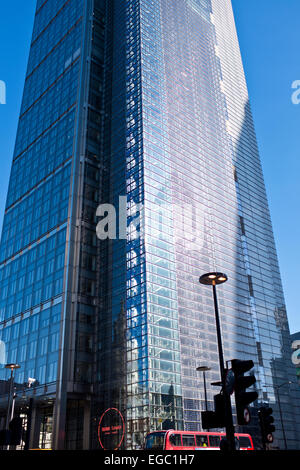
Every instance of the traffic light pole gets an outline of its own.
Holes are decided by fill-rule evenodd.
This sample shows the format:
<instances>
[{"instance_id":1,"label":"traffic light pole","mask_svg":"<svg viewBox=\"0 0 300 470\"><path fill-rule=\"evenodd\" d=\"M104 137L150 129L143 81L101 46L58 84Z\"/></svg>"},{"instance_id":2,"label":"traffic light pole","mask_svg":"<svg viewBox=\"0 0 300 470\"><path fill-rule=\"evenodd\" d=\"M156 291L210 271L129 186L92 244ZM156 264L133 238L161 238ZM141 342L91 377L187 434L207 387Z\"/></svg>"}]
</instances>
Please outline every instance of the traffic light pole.
<instances>
[{"instance_id":1,"label":"traffic light pole","mask_svg":"<svg viewBox=\"0 0 300 470\"><path fill-rule=\"evenodd\" d=\"M33 405L34 399L31 397L29 401L29 406L27 422L27 426L26 437L25 441L24 450L29 450L30 446L31 431L32 425L32 419Z\"/></svg>"},{"instance_id":2,"label":"traffic light pole","mask_svg":"<svg viewBox=\"0 0 300 470\"><path fill-rule=\"evenodd\" d=\"M217 299L216 286L217 285L213 284L213 296L214 300L215 316L216 326L217 332L218 348L219 356L219 360L220 372L222 380L222 385L223 383L223 379L225 372L224 360L223 351L220 322L219 315L218 303Z\"/></svg>"},{"instance_id":3,"label":"traffic light pole","mask_svg":"<svg viewBox=\"0 0 300 470\"><path fill-rule=\"evenodd\" d=\"M226 378L225 371L223 350L222 341L220 321L216 289L215 283L212 284L213 290L214 305L215 311L215 315L217 335L219 358L220 371L222 384L222 388L225 399L225 415L226 433L226 437L228 445L228 451L235 451L235 443L234 428L233 423L231 402L230 395L227 393L225 383Z\"/></svg>"},{"instance_id":4,"label":"traffic light pole","mask_svg":"<svg viewBox=\"0 0 300 470\"><path fill-rule=\"evenodd\" d=\"M285 430L283 422L283 419L281 406L280 395L278 389L281 387L277 387L277 392L278 404L280 416L281 425L283 436L285 448L286 451L287 449L287 442L286 437Z\"/></svg>"}]
</instances>

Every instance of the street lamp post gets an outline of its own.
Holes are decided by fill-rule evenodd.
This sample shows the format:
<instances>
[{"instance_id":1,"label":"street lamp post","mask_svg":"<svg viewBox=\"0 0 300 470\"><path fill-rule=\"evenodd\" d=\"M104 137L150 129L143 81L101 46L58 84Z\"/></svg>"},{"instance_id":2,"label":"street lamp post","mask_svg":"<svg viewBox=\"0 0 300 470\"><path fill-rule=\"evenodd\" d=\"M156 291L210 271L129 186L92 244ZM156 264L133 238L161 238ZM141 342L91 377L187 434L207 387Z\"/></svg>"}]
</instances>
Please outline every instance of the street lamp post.
<instances>
[{"instance_id":1,"label":"street lamp post","mask_svg":"<svg viewBox=\"0 0 300 470\"><path fill-rule=\"evenodd\" d=\"M29 400L29 408L27 418L27 428L25 442L24 449L25 451L29 450L30 444L31 433L32 423L32 417L34 400L32 395ZM27 385L29 389L33 386L37 379L33 378L28 378Z\"/></svg>"},{"instance_id":2,"label":"street lamp post","mask_svg":"<svg viewBox=\"0 0 300 470\"><path fill-rule=\"evenodd\" d=\"M287 450L287 442L286 437L283 420L282 411L281 406L280 395L278 391L282 386L287 385L293 383L292 381L288 381L283 383L278 386L274 386L274 388L276 391L277 392L278 404L280 416L281 425L283 436L285 446L285 450Z\"/></svg>"},{"instance_id":3,"label":"street lamp post","mask_svg":"<svg viewBox=\"0 0 300 470\"><path fill-rule=\"evenodd\" d=\"M230 396L226 391L225 380L226 382L224 359L222 342L221 329L218 304L217 297L216 286L225 283L228 279L227 275L223 273L217 272L210 272L202 275L199 280L200 284L214 287L213 288L213 293L215 316L217 334L219 361L220 370L222 386L222 391L224 395L225 399L225 415L226 433L226 437L228 445L228 450L233 451L235 450L235 442L234 429L232 415L231 401Z\"/></svg>"},{"instance_id":4,"label":"street lamp post","mask_svg":"<svg viewBox=\"0 0 300 470\"><path fill-rule=\"evenodd\" d=\"M14 386L14 371L19 368L20 368L20 365L12 363L8 364L6 364L5 367L6 369L10 369L11 373L10 378L10 383L8 399L8 406L6 418L6 424L5 429L8 430L9 428L10 418L12 419L13 418L14 408L14 401L15 397L13 397L12 411L10 417L11 398L13 392ZM9 444L6 449L9 450Z\"/></svg>"},{"instance_id":5,"label":"street lamp post","mask_svg":"<svg viewBox=\"0 0 300 470\"><path fill-rule=\"evenodd\" d=\"M16 392L16 388L14 388L13 396L12 399L12 403L11 412L10 421L12 421L14 417L15 403L17 396Z\"/></svg>"},{"instance_id":6,"label":"street lamp post","mask_svg":"<svg viewBox=\"0 0 300 470\"><path fill-rule=\"evenodd\" d=\"M13 391L14 385L14 371L19 368L20 368L20 365L16 364L6 364L5 367L6 369L10 369L11 373L10 379L10 383L8 399L8 406L6 420L6 425L5 429L8 430L9 426L10 418L11 396Z\"/></svg>"},{"instance_id":7,"label":"street lamp post","mask_svg":"<svg viewBox=\"0 0 300 470\"><path fill-rule=\"evenodd\" d=\"M207 366L200 366L199 368L198 366L196 370L199 372L203 372L204 391L205 399L205 408L207 412L208 410L208 403L207 396L206 379L206 372L210 370L211 370L211 368Z\"/></svg>"}]
</instances>

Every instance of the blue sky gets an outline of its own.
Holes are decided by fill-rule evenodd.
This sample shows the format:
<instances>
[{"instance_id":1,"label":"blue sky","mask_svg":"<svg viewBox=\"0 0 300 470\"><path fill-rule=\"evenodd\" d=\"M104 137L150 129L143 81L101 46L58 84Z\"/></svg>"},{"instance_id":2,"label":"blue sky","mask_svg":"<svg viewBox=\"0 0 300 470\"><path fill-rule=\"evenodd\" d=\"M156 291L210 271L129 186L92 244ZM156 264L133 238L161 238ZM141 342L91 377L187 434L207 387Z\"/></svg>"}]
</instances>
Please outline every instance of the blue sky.
<instances>
[{"instance_id":1,"label":"blue sky","mask_svg":"<svg viewBox=\"0 0 300 470\"><path fill-rule=\"evenodd\" d=\"M300 331L300 316L298 286L300 259L300 219L299 215L300 187L299 181L300 171L300 147L299 143L300 105L292 104L291 96L293 91L291 87L293 82L300 79L299 38L300 0L232 0L247 81L267 190L286 301L291 332Z\"/></svg>"},{"instance_id":2,"label":"blue sky","mask_svg":"<svg viewBox=\"0 0 300 470\"><path fill-rule=\"evenodd\" d=\"M246 75L262 161L274 230L286 300L291 332L300 331L300 321L298 291L298 274L300 263L300 221L299 212L300 190L299 177L300 173L299 142L300 105L293 105L291 99L293 82L300 79L299 36L300 0L232 0ZM35 0L16 0L12 2L1 2L0 21L0 80L5 81L7 88L7 105L0 105L0 137L1 147L0 170L0 228L2 227L3 215L11 162L24 81L35 8Z\"/></svg>"}]
</instances>

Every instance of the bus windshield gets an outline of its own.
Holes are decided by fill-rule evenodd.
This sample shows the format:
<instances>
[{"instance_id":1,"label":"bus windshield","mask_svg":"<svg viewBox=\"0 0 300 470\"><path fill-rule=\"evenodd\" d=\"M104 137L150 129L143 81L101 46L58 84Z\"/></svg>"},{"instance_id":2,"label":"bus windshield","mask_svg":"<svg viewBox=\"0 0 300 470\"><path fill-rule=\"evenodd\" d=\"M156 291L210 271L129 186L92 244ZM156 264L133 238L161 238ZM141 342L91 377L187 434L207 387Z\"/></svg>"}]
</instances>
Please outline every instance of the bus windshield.
<instances>
[{"instance_id":1,"label":"bus windshield","mask_svg":"<svg viewBox=\"0 0 300 470\"><path fill-rule=\"evenodd\" d=\"M156 433L152 433L148 434L146 438L145 449L156 449L163 450L164 448L166 432L154 432Z\"/></svg>"}]
</instances>

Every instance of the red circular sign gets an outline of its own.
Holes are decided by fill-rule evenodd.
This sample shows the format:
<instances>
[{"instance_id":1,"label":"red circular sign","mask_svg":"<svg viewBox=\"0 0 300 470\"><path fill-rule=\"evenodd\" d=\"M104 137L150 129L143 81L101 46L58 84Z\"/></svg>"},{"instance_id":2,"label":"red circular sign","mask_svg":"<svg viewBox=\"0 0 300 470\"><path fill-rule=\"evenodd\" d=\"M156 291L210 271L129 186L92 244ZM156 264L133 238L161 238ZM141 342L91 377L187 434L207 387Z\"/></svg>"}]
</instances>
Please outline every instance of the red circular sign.
<instances>
[{"instance_id":1,"label":"red circular sign","mask_svg":"<svg viewBox=\"0 0 300 470\"><path fill-rule=\"evenodd\" d=\"M102 415L99 422L98 429L98 436L99 442L103 450L117 450L120 448L124 438L125 432L125 422L123 417L121 413L118 409L114 408L108 408Z\"/></svg>"}]
</instances>

